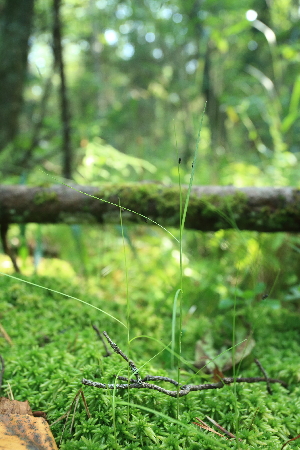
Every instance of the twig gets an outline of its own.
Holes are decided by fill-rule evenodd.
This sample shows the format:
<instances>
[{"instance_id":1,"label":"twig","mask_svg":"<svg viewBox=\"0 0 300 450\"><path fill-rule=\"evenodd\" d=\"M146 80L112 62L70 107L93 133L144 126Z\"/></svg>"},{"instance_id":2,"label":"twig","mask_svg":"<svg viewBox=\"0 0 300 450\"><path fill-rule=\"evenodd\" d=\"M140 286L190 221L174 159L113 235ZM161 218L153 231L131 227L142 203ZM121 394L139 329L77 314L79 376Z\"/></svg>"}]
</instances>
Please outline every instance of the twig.
<instances>
[{"instance_id":1,"label":"twig","mask_svg":"<svg viewBox=\"0 0 300 450\"><path fill-rule=\"evenodd\" d=\"M143 388L155 390L175 398L185 396L190 393L188 392L212 389L219 389L234 382L236 383L247 382L245 383L266 382L266 377L225 377L220 382L216 383L197 385L184 385L180 386L178 382L168 377L158 376L147 376L142 379L139 374L136 366L121 350L110 338L104 330L103 334L115 352L121 356L129 365L136 379L134 380L119 376L118 379L123 381L127 381L127 383L121 384L109 384L101 383L86 379L82 379L82 384L102 389L138 389ZM148 383L148 381L163 381L168 382L178 387L179 389L175 391L168 390L157 385L156 384ZM287 388L287 384L281 380L268 378L268 383L278 383Z\"/></svg>"},{"instance_id":2,"label":"twig","mask_svg":"<svg viewBox=\"0 0 300 450\"><path fill-rule=\"evenodd\" d=\"M106 331L104 331L103 334L106 338L114 351L118 354L127 362L128 362L129 366L131 369L138 383L142 382L137 368L133 361L130 360L112 340L111 340Z\"/></svg>"},{"instance_id":3,"label":"twig","mask_svg":"<svg viewBox=\"0 0 300 450\"><path fill-rule=\"evenodd\" d=\"M267 387L267 391L271 396L272 394L272 389L271 389L268 376L265 370L262 365L258 359L254 359L255 362L258 367L264 375L265 377Z\"/></svg>"},{"instance_id":4,"label":"twig","mask_svg":"<svg viewBox=\"0 0 300 450\"><path fill-rule=\"evenodd\" d=\"M103 344L105 351L105 355L104 353L103 357L107 357L111 355L113 353L109 351L105 341L100 331L96 325L92 325L93 328L97 334L99 338Z\"/></svg>"},{"instance_id":5,"label":"twig","mask_svg":"<svg viewBox=\"0 0 300 450\"><path fill-rule=\"evenodd\" d=\"M202 420L197 417L196 418L197 422L194 422L192 423L206 430L214 433L222 437L225 437L225 439L227 439L226 437L220 433L216 431L203 422Z\"/></svg>"},{"instance_id":6,"label":"twig","mask_svg":"<svg viewBox=\"0 0 300 450\"><path fill-rule=\"evenodd\" d=\"M220 425L213 419L208 416L206 416L207 419L219 429L222 431L231 438L236 439L236 436L230 432L225 429L225 428ZM240 442L241 441L243 440L239 438Z\"/></svg>"},{"instance_id":7,"label":"twig","mask_svg":"<svg viewBox=\"0 0 300 450\"><path fill-rule=\"evenodd\" d=\"M154 376L148 375L141 379L142 382L153 381L164 381L169 382L175 385L176 386L180 386L180 385L177 381L172 379L168 377L160 376ZM127 377L121 376L116 376L117 379L123 381L130 382L128 383L133 383L136 382L132 379L129 380Z\"/></svg>"},{"instance_id":8,"label":"twig","mask_svg":"<svg viewBox=\"0 0 300 450\"><path fill-rule=\"evenodd\" d=\"M74 407L73 411L73 415L70 427L70 433L72 433L73 424L74 424L75 413L79 402L80 396L81 395L84 405L88 418L91 418L91 414L90 414L86 400L83 393L82 389L79 389L72 401L72 402L67 412L50 424L50 427L57 423L65 418L66 418L66 420L62 430L62 434L60 439L60 443L62 442L63 436L67 423L69 417L73 407Z\"/></svg>"},{"instance_id":9,"label":"twig","mask_svg":"<svg viewBox=\"0 0 300 450\"><path fill-rule=\"evenodd\" d=\"M281 448L281 450L283 450L283 449L289 442L294 441L300 438L300 433L299 435L294 438L293 438L289 440L284 444L283 445Z\"/></svg>"},{"instance_id":10,"label":"twig","mask_svg":"<svg viewBox=\"0 0 300 450\"><path fill-rule=\"evenodd\" d=\"M261 377L244 377L238 378L229 377L222 379L222 382L208 384L198 385L189 385L181 386L180 390L172 391L163 388L157 385L141 381L137 382L122 384L107 384L101 383L86 379L82 379L82 384L92 386L97 388L106 389L123 389L144 388L156 390L169 396L177 398L178 397L182 397L188 394L193 391L197 391L213 389L219 389L234 382L243 382L250 383L261 382L265 382L265 378ZM279 383L285 385L283 381L276 379L269 379L269 383ZM159 377L156 378L159 380Z\"/></svg>"}]
</instances>

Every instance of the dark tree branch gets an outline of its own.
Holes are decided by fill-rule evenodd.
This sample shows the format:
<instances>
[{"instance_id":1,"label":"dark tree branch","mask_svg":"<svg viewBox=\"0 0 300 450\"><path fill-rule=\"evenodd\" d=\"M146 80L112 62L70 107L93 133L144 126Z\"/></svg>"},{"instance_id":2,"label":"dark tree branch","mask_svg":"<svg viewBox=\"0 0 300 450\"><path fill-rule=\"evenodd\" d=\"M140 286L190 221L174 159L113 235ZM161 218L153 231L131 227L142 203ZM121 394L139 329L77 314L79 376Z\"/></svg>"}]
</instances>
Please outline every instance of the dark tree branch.
<instances>
[{"instance_id":1,"label":"dark tree branch","mask_svg":"<svg viewBox=\"0 0 300 450\"><path fill-rule=\"evenodd\" d=\"M54 20L53 25L53 49L55 65L58 69L60 77L60 91L61 113L61 117L63 129L63 177L67 179L72 179L72 155L71 136L70 113L70 108L67 93L66 79L64 65L62 43L62 39L60 11L61 0L53 0L53 7Z\"/></svg>"},{"instance_id":2,"label":"dark tree branch","mask_svg":"<svg viewBox=\"0 0 300 450\"><path fill-rule=\"evenodd\" d=\"M27 67L28 44L33 18L34 4L34 0L6 0L1 11L0 22L0 91L0 151L4 149L7 144L14 139L18 131L18 119L21 109L23 101L23 88Z\"/></svg>"}]
</instances>

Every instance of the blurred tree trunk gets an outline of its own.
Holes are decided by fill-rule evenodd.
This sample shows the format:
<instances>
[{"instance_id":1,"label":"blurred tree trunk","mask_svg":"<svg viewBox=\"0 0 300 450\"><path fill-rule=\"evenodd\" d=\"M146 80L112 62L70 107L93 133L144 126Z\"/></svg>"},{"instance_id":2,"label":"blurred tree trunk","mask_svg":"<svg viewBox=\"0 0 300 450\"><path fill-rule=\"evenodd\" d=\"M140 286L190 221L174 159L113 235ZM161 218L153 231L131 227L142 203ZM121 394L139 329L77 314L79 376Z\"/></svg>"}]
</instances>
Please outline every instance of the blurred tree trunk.
<instances>
[{"instance_id":1,"label":"blurred tree trunk","mask_svg":"<svg viewBox=\"0 0 300 450\"><path fill-rule=\"evenodd\" d=\"M72 177L72 153L71 136L70 113L69 98L68 100L64 62L63 57L62 40L61 23L60 12L61 0L54 0L53 3L53 49L55 65L59 71L60 81L60 102L62 126L62 148L63 152L62 171L64 178L71 179Z\"/></svg>"},{"instance_id":2,"label":"blurred tree trunk","mask_svg":"<svg viewBox=\"0 0 300 450\"><path fill-rule=\"evenodd\" d=\"M0 185L0 224L19 223L65 223L69 224L82 223L96 224L111 223L120 223L120 215L119 204L122 208L122 218L124 223L136 223L158 225L165 227L179 227L179 186L165 186L157 184L137 183L135 184L113 185L106 184L100 187L78 186L68 187L64 185L57 185L47 188L40 187L12 186ZM232 186L194 186L191 192L185 224L185 228L206 231L214 231L231 228L243 230L252 230L270 232L285 231L300 232L300 190L289 187L281 188L266 187L262 188L236 188ZM182 187L183 200L187 193L187 187Z\"/></svg>"},{"instance_id":3,"label":"blurred tree trunk","mask_svg":"<svg viewBox=\"0 0 300 450\"><path fill-rule=\"evenodd\" d=\"M28 40L30 35L33 18L34 4L34 0L5 0L3 8L0 12L0 85L0 152L16 136L18 129L18 117L21 110L23 98L23 87L25 79L27 65L28 45Z\"/></svg>"},{"instance_id":4,"label":"blurred tree trunk","mask_svg":"<svg viewBox=\"0 0 300 450\"><path fill-rule=\"evenodd\" d=\"M218 84L215 79L215 73L219 72L216 66L213 70L211 61L213 50L213 43L208 40L205 60L203 78L203 85L202 90L207 103L207 107L206 109L208 117L211 136L211 147L212 149L210 162L213 167L216 159L216 151L219 147L226 148L226 140L227 140L225 124L226 117L226 113L221 110L221 105L219 97L220 93L217 92L216 85Z\"/></svg>"}]
</instances>

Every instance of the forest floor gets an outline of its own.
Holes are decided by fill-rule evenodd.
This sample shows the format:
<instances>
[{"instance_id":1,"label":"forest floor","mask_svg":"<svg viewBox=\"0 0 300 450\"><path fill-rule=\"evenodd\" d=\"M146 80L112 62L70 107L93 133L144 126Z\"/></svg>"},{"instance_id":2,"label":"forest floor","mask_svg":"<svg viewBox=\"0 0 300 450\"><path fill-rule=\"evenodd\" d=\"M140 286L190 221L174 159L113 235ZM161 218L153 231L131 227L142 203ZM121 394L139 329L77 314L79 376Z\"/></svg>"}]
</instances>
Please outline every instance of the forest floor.
<instances>
[{"instance_id":1,"label":"forest floor","mask_svg":"<svg viewBox=\"0 0 300 450\"><path fill-rule=\"evenodd\" d=\"M1 395L8 396L9 389L16 400L28 400L32 409L46 412L54 436L61 450L135 449L259 449L281 450L284 443L300 434L300 356L299 314L285 309L275 310L266 306L258 307L251 316L255 323L251 336L255 346L242 364L237 364L235 375L239 377L261 377L262 373L253 361L257 357L270 378L281 379L287 384L287 388L277 383L271 385L271 395L265 383L233 383L222 388L190 393L182 398L174 398L150 389L118 389L108 390L82 385L83 378L103 383L116 383L116 375L128 377L128 363L114 352L106 358L104 347L92 326L108 333L113 341L134 361L142 377L151 374L179 379L177 371L171 369L171 354L162 347L161 339L168 343L164 332L170 325L170 314L157 306L141 304L130 311L131 337L144 336L133 340L129 348L126 327L95 309L55 292L24 283L23 279L89 302L126 323L126 306L123 301L109 301L70 281L37 276L14 278L0 276L0 304L1 324L13 343L1 336L0 353L6 362ZM217 314L214 318L198 317L184 328L182 354L186 359L186 365L182 364L180 375L181 384L214 383L213 375L191 369L196 339L207 335L215 352L222 352L232 337L231 321L233 316L231 312ZM234 435L237 439L228 439L193 425L197 417L220 433L224 434L210 423L208 416ZM248 327L245 312L236 316L239 322L244 322L243 328L237 325L237 342L243 341L242 335ZM90 417L80 396L77 407L73 401L81 388L83 391ZM166 389L177 390L173 385L165 382L158 384ZM297 446L297 441L287 444L286 449ZM70 410L73 402L73 408L69 416L57 421ZM232 376L232 367L224 376ZM216 364L221 368L223 363L216 360Z\"/></svg>"}]
</instances>

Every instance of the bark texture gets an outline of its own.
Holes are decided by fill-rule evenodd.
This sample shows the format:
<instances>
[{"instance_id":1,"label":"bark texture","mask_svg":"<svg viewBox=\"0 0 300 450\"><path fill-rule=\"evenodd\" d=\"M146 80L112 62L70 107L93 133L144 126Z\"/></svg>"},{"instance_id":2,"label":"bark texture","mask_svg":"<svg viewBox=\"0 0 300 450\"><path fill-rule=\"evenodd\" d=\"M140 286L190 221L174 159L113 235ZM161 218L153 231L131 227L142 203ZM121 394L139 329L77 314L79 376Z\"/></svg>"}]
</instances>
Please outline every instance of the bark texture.
<instances>
[{"instance_id":1,"label":"bark texture","mask_svg":"<svg viewBox=\"0 0 300 450\"><path fill-rule=\"evenodd\" d=\"M1 86L0 93L0 151L15 137L18 127L18 117L22 106L23 94L23 87L25 79L27 64L28 44L33 18L33 14L34 0L6 0L1 11L0 26L0 58L1 62L0 69L0 82Z\"/></svg>"},{"instance_id":2,"label":"bark texture","mask_svg":"<svg viewBox=\"0 0 300 450\"><path fill-rule=\"evenodd\" d=\"M138 184L104 185L100 187L79 186L75 185L71 188L64 185L55 185L48 187L0 186L0 223L7 223L92 223L98 224L111 223L120 223L120 204L122 208L122 217L123 223L151 223L155 222L165 227L179 227L180 222L179 211L179 188L175 186L166 186L157 184L137 183ZM276 232L281 231L300 232L300 190L289 187L281 188L266 187L262 188L237 188L230 186L195 186L191 191L185 224L185 228L206 231L215 231L220 229L235 228L242 230L254 230L268 232ZM187 187L182 187L183 199L187 196Z\"/></svg>"}]
</instances>

